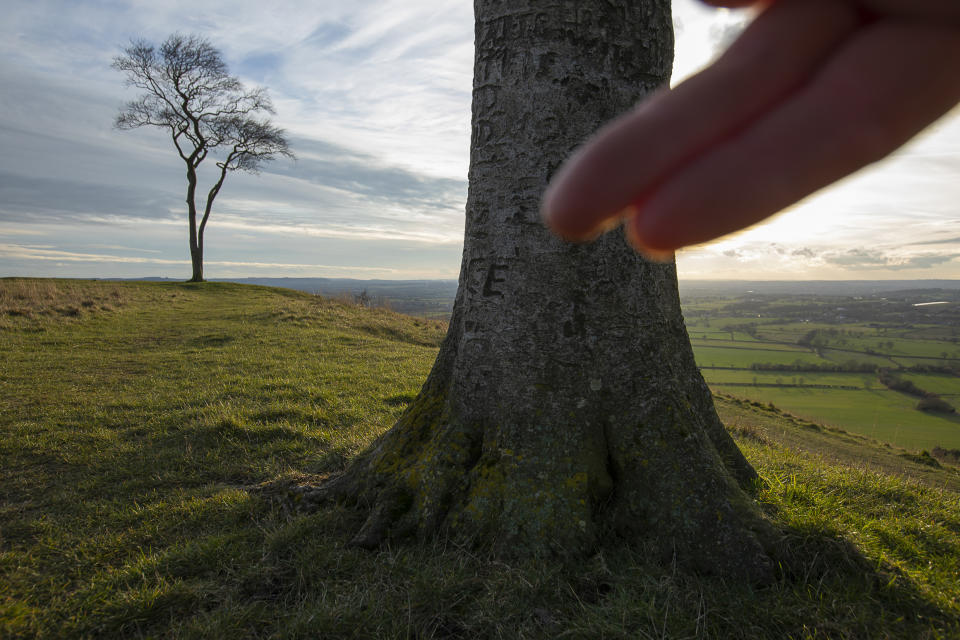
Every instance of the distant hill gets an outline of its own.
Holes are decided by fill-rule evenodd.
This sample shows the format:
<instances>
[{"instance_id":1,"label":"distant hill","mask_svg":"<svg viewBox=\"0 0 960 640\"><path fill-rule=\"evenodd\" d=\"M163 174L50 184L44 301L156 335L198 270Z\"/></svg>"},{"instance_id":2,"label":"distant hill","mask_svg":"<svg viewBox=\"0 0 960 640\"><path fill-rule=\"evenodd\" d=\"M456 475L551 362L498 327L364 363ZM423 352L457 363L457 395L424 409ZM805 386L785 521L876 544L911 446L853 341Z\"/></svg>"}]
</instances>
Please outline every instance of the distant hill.
<instances>
[{"instance_id":1,"label":"distant hill","mask_svg":"<svg viewBox=\"0 0 960 640\"><path fill-rule=\"evenodd\" d=\"M960 290L960 280L935 279L915 280L859 280L769 281L723 280L688 280L680 279L679 286L681 296L703 296L707 295L736 296L752 293L759 294L811 295L834 296L866 296L899 291L941 289Z\"/></svg>"},{"instance_id":2,"label":"distant hill","mask_svg":"<svg viewBox=\"0 0 960 640\"><path fill-rule=\"evenodd\" d=\"M366 280L343 278L244 278L222 279L215 278L211 281L228 282L286 288L335 298L346 297L357 300L365 293L365 301L371 306L388 307L396 311L410 315L446 318L451 314L458 284L457 280ZM142 278L147 281L165 281L165 278Z\"/></svg>"},{"instance_id":3,"label":"distant hill","mask_svg":"<svg viewBox=\"0 0 960 640\"><path fill-rule=\"evenodd\" d=\"M344 278L292 278L239 278L211 279L219 281L287 288L330 297L347 297L357 300L365 291L369 306L386 306L405 314L440 318L450 316L458 285L457 280L424 279L418 280L368 280ZM960 280L930 279L928 280L770 281L722 280L679 280L680 296L687 298L710 296L735 297L747 294L772 295L869 296L904 291L931 290L960 291ZM171 280L166 278L139 278L134 280L157 281Z\"/></svg>"}]
</instances>

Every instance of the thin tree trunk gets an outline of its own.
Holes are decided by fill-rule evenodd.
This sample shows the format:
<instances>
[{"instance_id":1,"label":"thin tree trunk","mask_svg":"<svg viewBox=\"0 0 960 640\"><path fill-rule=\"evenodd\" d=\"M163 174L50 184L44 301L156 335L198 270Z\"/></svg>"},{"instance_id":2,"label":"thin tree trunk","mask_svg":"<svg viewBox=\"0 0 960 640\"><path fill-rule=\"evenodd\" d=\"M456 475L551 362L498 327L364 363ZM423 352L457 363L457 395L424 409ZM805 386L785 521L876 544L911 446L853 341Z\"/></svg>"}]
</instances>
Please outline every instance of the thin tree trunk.
<instances>
[{"instance_id":1,"label":"thin tree trunk","mask_svg":"<svg viewBox=\"0 0 960 640\"><path fill-rule=\"evenodd\" d=\"M509 554L568 555L591 553L604 541L627 540L697 569L759 579L769 577L770 564L757 537L768 529L752 501L739 487L757 477L718 420L707 388L696 367L680 311L674 264L647 263L627 246L619 230L589 245L571 245L552 236L539 221L539 201L551 174L573 148L601 124L669 80L673 42L669 0L476 0L476 54L473 101L473 132L465 240L459 288L447 338L423 390L392 429L336 479L304 492L307 499L343 498L369 506L369 517L353 542L369 548L390 537L448 535Z\"/></svg>"},{"instance_id":2,"label":"thin tree trunk","mask_svg":"<svg viewBox=\"0 0 960 640\"><path fill-rule=\"evenodd\" d=\"M189 282L204 282L203 267L203 251L201 246L192 247L190 251L191 253L192 275Z\"/></svg>"},{"instance_id":3,"label":"thin tree trunk","mask_svg":"<svg viewBox=\"0 0 960 640\"><path fill-rule=\"evenodd\" d=\"M188 182L187 198L189 231L189 245L192 267L192 275L189 282L203 282L203 230L202 225L198 231L197 218L197 213L195 201L197 178L196 173L190 161L187 160L188 170L187 174Z\"/></svg>"}]
</instances>

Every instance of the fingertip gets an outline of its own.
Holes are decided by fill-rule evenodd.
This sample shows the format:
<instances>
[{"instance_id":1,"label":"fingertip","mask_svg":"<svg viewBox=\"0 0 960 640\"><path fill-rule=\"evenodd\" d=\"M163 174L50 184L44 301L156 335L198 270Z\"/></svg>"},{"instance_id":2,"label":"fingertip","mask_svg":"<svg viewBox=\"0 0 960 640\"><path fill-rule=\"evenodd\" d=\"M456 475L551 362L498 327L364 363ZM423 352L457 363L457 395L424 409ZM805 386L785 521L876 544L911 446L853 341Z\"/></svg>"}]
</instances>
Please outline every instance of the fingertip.
<instances>
[{"instance_id":1,"label":"fingertip","mask_svg":"<svg viewBox=\"0 0 960 640\"><path fill-rule=\"evenodd\" d=\"M648 236L644 231L643 227L645 226L640 216L635 215L626 222L624 226L624 230L626 238L631 247L645 258L654 262L670 262L674 260L675 256L674 248L665 248L657 246L651 243Z\"/></svg>"},{"instance_id":2,"label":"fingertip","mask_svg":"<svg viewBox=\"0 0 960 640\"><path fill-rule=\"evenodd\" d=\"M550 184L542 197L540 215L545 225L555 234L566 240L578 242L588 242L619 226L624 219L635 214L635 208L631 206L611 215L601 216L592 208L587 206L578 198L564 192L564 185L561 179Z\"/></svg>"},{"instance_id":3,"label":"fingertip","mask_svg":"<svg viewBox=\"0 0 960 640\"><path fill-rule=\"evenodd\" d=\"M595 234L593 229L582 223L581 218L555 201L548 192L544 197L542 201L540 213L542 221L553 233L566 240L575 241L585 241L591 239Z\"/></svg>"}]
</instances>

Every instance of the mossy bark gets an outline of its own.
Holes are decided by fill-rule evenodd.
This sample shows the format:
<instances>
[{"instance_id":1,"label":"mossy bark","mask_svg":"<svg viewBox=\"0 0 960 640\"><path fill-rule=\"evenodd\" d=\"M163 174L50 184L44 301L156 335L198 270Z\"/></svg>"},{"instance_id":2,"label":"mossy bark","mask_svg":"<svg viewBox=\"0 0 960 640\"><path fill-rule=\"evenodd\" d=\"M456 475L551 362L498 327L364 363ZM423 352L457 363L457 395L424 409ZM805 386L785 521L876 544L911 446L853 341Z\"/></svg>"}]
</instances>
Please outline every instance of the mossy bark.
<instances>
[{"instance_id":1,"label":"mossy bark","mask_svg":"<svg viewBox=\"0 0 960 640\"><path fill-rule=\"evenodd\" d=\"M388 537L448 535L504 553L573 556L593 552L603 540L628 540L698 569L761 579L769 575L770 565L758 539L766 524L742 488L757 478L720 423L703 379L696 368L680 310L674 264L649 263L629 248L618 230L589 245L570 245L552 236L539 221L539 200L552 172L578 143L604 122L668 81L672 64L672 30L669 0L477 0L473 127L465 241L458 293L448 335L424 388L396 425L339 477L306 492L308 498L334 497L359 501L370 515L353 542L371 548Z\"/></svg>"}]
</instances>

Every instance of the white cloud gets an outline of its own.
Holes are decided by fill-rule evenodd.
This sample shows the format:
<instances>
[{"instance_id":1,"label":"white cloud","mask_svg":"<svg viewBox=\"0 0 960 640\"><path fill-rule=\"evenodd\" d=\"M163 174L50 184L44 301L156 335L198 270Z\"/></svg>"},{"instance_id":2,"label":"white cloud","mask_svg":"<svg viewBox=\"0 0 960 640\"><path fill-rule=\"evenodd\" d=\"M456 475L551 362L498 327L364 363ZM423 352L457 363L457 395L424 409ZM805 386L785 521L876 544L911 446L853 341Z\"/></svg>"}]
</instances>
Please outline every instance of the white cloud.
<instances>
[{"instance_id":1,"label":"white cloud","mask_svg":"<svg viewBox=\"0 0 960 640\"><path fill-rule=\"evenodd\" d=\"M0 237L9 242L0 261L0 273L110 275L141 264L145 270L166 266L179 273L186 261L182 167L161 132L118 132L110 128L118 106L133 97L109 63L131 37L160 41L174 31L203 33L221 48L231 69L249 84L267 84L278 108L277 123L288 129L301 161L269 165L260 177L231 175L207 228L210 271L243 275L242 269L304 274L313 267L328 275L360 273L366 267L385 277L455 277L459 263L468 158L473 32L471 3L460 0L353 0L347 2L288 0L280 4L232 0L88 1L8 2L0 29L0 114ZM960 217L960 117L954 116L885 164L805 202L763 226L680 255L680 273L751 277L759 270L782 277L853 277L929 272L960 275L954 255ZM747 23L747 13L710 9L695 0L675 0L678 27L675 80L688 75L715 56L719 45ZM843 252L867 247L883 253L873 265L845 258Z\"/></svg>"}]
</instances>

